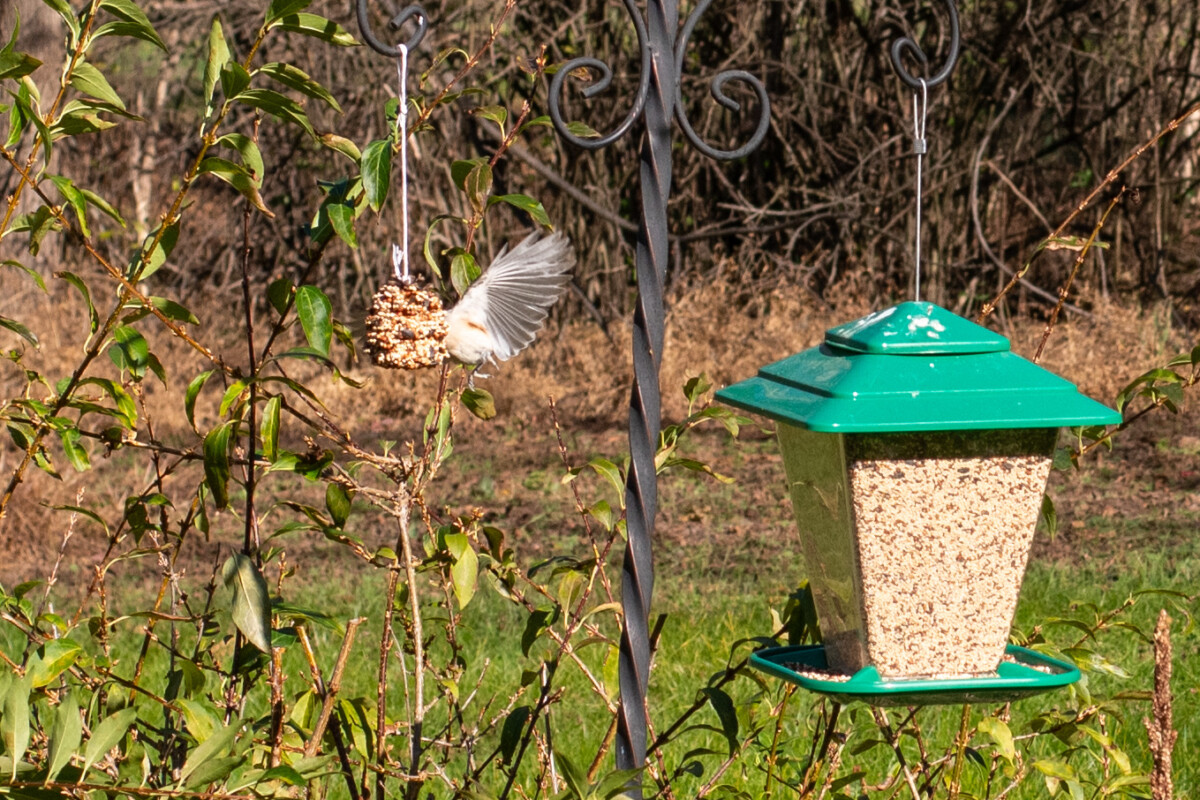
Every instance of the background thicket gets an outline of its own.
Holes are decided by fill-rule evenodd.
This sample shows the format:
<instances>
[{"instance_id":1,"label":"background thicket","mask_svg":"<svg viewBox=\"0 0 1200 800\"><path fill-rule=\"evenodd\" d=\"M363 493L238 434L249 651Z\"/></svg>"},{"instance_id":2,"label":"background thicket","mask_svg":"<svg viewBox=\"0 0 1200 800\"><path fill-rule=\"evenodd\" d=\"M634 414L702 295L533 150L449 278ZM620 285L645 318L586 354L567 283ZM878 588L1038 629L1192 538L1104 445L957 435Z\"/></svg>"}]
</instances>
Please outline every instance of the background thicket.
<instances>
[{"instance_id":1,"label":"background thicket","mask_svg":"<svg viewBox=\"0 0 1200 800\"><path fill-rule=\"evenodd\" d=\"M937 4L899 4L875 0L713 5L696 29L686 65L685 102L698 129L715 143L744 139L755 115L728 115L707 96L707 79L719 68L737 66L761 76L773 99L772 131L763 149L735 166L717 164L686 148L677 153L671 285L677 296L696 285L721 279L750 304L781 282L821 295L845 280L877 303L909 292L913 210L910 94L891 71L886 46L903 32L915 32L935 63L945 49ZM1053 0L1045 3L963 3L964 56L956 73L931 99L926 284L929 299L969 313L1000 286L1082 195L1141 142L1200 98L1199 10L1191 3ZM130 44L111 44L102 52L112 65L112 81L148 123L79 144L59 156L137 207L138 229L149 227L150 199L189 153L181 150L199 100L193 77L204 55L194 35L220 9L235 42L249 39L258 22L253 10L216 2L155 0L146 8L172 50L164 64ZM570 314L591 313L603 324L619 319L630 309L632 243L636 211L636 141L631 139L593 155L561 148L546 127L521 136L494 174L499 191L512 184L543 201L557 225L587 245ZM1192 118L1120 178L1131 191L1105 230L1110 246L1087 265L1079 284L1087 298L1189 298L1198 284L1194 242L1197 122ZM550 64L581 54L600 54L616 66L615 89L587 107L568 105L575 117L601 130L622 114L637 80L632 28L618 3L519 2L477 75L488 93L479 106L533 104L533 115L545 113L547 76L532 82L520 70L545 46ZM281 41L269 46L336 90L343 110L338 129L379 136L384 121L372 110L396 89L389 67L368 49L311 48ZM436 117L434 135L422 138L414 161L418 227L439 214L461 212L467 200L454 188L448 166L453 160L491 154L499 143L493 122L469 113ZM280 216L254 259L268 272L294 255L323 160L299 132L279 128L263 132L282 158L279 170L263 192ZM345 306L363 303L388 268L383 245L398 234L394 211L363 232L363 249L326 264L322 280ZM183 290L232 291L237 248L218 233L236 221L238 209L214 202L208 232L171 273ZM496 3L431 2L432 33L412 62L422 72L445 47L474 48L486 38ZM1071 266L1071 252L1042 260L1028 281L1052 294ZM352 28L349 3L317 2L316 9ZM434 92L458 67L444 63L432 68L424 85ZM1086 236L1103 211L1103 204L1079 219L1070 233ZM491 248L519 219L489 225ZM32 2L27 29L47 12ZM727 262L738 265L731 277L719 272Z\"/></svg>"}]
</instances>

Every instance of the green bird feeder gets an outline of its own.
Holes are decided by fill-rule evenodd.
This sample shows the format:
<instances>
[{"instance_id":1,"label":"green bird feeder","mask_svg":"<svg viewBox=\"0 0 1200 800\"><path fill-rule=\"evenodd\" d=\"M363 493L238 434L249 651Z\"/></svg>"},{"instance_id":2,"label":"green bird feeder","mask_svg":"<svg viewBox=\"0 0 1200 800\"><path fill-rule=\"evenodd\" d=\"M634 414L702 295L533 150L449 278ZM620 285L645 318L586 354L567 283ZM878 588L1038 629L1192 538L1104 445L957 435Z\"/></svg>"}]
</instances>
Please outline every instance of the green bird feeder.
<instances>
[{"instance_id":1,"label":"green bird feeder","mask_svg":"<svg viewBox=\"0 0 1200 800\"><path fill-rule=\"evenodd\" d=\"M764 671L843 700L860 699L878 705L1007 700L1071 683L1080 676L1073 666L1007 643L1060 427L1116 424L1121 415L1079 393L1074 385L1011 352L1007 339L933 304L908 302L827 331L823 344L760 369L757 376L717 392L722 402L775 420L808 577L818 611L823 643L819 646L777 648L756 653L751 662Z\"/></svg>"}]
</instances>

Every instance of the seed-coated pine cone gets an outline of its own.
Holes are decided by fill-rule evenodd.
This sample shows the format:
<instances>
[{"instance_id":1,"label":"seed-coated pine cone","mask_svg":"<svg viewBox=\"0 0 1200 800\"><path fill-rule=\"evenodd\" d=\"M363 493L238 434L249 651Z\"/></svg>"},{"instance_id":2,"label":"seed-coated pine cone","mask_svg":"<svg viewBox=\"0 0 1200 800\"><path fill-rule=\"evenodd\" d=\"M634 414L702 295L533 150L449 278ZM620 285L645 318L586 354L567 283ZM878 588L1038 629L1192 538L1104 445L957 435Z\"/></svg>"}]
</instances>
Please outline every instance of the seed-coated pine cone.
<instances>
[{"instance_id":1,"label":"seed-coated pine cone","mask_svg":"<svg viewBox=\"0 0 1200 800\"><path fill-rule=\"evenodd\" d=\"M412 285L389 283L378 290L373 298L370 312L366 319L366 337L367 349L374 363L381 367L396 369L416 369L440 365L448 357L443 342L446 335L446 313L439 297L432 291Z\"/></svg>"}]
</instances>

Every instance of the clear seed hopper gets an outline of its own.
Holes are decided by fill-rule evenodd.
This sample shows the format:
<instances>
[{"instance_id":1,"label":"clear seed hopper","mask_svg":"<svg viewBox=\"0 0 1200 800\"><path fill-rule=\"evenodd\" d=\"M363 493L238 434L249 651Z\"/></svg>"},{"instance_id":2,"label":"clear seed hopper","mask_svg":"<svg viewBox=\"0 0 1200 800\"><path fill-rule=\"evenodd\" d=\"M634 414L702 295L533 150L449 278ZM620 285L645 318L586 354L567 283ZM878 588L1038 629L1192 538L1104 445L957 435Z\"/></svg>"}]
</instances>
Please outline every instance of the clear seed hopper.
<instances>
[{"instance_id":1,"label":"clear seed hopper","mask_svg":"<svg viewBox=\"0 0 1200 800\"><path fill-rule=\"evenodd\" d=\"M1080 676L1073 666L1006 644L1060 427L1115 424L1121 415L1079 393L1074 385L1011 352L1007 339L931 303L908 302L827 331L824 344L760 369L757 376L717 392L722 402L775 419L807 573L817 606L823 645L760 651L752 660L756 667L819 692L881 704L1005 700L1071 683Z\"/></svg>"}]
</instances>

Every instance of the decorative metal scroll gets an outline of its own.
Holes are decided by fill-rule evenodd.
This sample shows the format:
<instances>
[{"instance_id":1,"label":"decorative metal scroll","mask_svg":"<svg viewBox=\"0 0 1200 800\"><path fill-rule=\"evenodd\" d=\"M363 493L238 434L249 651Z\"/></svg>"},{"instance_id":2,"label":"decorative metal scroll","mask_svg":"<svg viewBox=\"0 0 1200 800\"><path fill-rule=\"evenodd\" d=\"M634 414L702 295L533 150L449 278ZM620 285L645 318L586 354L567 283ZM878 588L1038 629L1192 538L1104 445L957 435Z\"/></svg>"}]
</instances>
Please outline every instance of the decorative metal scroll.
<instances>
[{"instance_id":1,"label":"decorative metal scroll","mask_svg":"<svg viewBox=\"0 0 1200 800\"><path fill-rule=\"evenodd\" d=\"M582 67L599 72L599 80L581 93L588 99L610 88L613 70L601 60L588 56L572 59L560 67L550 86L550 117L561 138L581 148L596 151L624 137L639 121L645 126L640 155L641 215L636 248L636 267L639 292L633 331L633 363L635 380L630 400L629 435L631 462L625 490L628 538L622 573L623 628L620 646L619 674L621 697L616 745L617 767L634 770L645 765L647 744L646 700L651 658L649 619L654 577L651 543L657 509L655 455L661 428L660 369L664 338L663 288L669 256L667 205L671 191L671 123L674 118L689 143L708 157L724 160L740 158L755 150L766 137L770 120L769 97L760 79L745 71L729 70L718 73L711 82L711 95L724 108L738 112L741 106L724 92L731 80L746 84L757 96L762 109L756 129L746 145L726 151L704 143L687 119L680 80L686 48L693 29L713 0L702 0L679 29L678 0L649 0L644 21L635 0L623 0L636 32L641 64L637 91L627 114L611 131L591 139L572 134L560 107L565 78Z\"/></svg>"},{"instance_id":2,"label":"decorative metal scroll","mask_svg":"<svg viewBox=\"0 0 1200 800\"><path fill-rule=\"evenodd\" d=\"M961 40L959 20L955 3L951 0L943 0L949 16L949 32L950 44L946 62L942 69L931 77L923 78L912 75L904 65L904 55L908 55L927 67L929 63L929 57L911 37L900 38L893 43L890 54L893 67L903 82L915 91L923 91L941 84L950 76L956 65L960 54Z\"/></svg>"},{"instance_id":3,"label":"decorative metal scroll","mask_svg":"<svg viewBox=\"0 0 1200 800\"><path fill-rule=\"evenodd\" d=\"M418 4L413 4L404 8L389 21L388 26L391 31L398 32L407 21L415 20L416 30L404 44L410 52L419 46L427 31L429 18L427 12ZM356 0L355 4L358 25L365 41L373 49L383 55L395 58L401 57L400 44L388 44L376 37L371 26L369 16L368 0Z\"/></svg>"}]
</instances>

